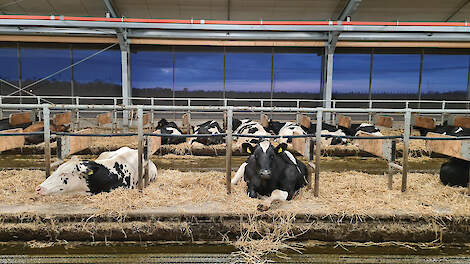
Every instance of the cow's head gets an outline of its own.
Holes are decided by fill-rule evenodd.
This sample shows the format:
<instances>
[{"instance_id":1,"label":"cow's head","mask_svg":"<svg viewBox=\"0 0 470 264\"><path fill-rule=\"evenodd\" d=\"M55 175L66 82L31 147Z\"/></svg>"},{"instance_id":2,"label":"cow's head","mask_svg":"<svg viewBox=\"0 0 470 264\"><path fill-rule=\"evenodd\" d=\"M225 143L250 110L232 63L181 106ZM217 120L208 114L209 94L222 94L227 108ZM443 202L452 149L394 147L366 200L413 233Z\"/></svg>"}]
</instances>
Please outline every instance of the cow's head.
<instances>
[{"instance_id":1,"label":"cow's head","mask_svg":"<svg viewBox=\"0 0 470 264\"><path fill-rule=\"evenodd\" d=\"M250 158L254 162L256 174L263 180L270 180L273 172L273 167L275 167L276 156L283 152L287 148L287 144L283 143L275 147L268 141L264 140L259 143L255 146L249 143L243 143L242 148L243 152L250 154Z\"/></svg>"},{"instance_id":2,"label":"cow's head","mask_svg":"<svg viewBox=\"0 0 470 264\"><path fill-rule=\"evenodd\" d=\"M165 119L164 118L159 121L158 122L156 128L156 129L163 128L163 127L168 125L170 123Z\"/></svg>"},{"instance_id":3,"label":"cow's head","mask_svg":"<svg viewBox=\"0 0 470 264\"><path fill-rule=\"evenodd\" d=\"M42 195L50 195L55 194L70 193L85 192L89 191L87 180L93 173L93 169L90 167L86 161L81 161L74 157L73 159L65 163L58 167L58 169L36 188L36 193Z\"/></svg>"}]
</instances>

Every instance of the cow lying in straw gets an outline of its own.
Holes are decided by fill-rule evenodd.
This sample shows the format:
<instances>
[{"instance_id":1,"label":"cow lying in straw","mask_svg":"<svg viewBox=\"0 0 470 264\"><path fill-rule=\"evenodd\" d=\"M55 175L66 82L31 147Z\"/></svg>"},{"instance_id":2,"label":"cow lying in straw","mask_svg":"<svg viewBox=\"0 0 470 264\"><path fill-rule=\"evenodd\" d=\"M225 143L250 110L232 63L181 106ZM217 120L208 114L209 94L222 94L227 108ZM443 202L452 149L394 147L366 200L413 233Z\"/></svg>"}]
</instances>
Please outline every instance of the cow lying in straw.
<instances>
[{"instance_id":1,"label":"cow lying in straw","mask_svg":"<svg viewBox=\"0 0 470 264\"><path fill-rule=\"evenodd\" d=\"M245 181L247 185L247 194L252 198L257 198L263 196L270 196L264 202L258 206L258 210L266 210L270 208L272 202L277 201L291 200L299 189L306 185L307 167L293 156L290 152L286 150L287 144L283 143L275 147L269 142L265 140L254 146L248 143L241 144L243 152L250 154L249 158L240 167L232 180L232 184L236 184L243 175Z\"/></svg>"},{"instance_id":2,"label":"cow lying in straw","mask_svg":"<svg viewBox=\"0 0 470 264\"><path fill-rule=\"evenodd\" d=\"M139 183L138 176L138 157L137 150L131 149L127 147L123 147L115 151L102 153L95 161L80 161L75 157L58 167L56 171L36 188L37 194L44 195L72 193L78 193L97 194L101 192L108 192L118 187L131 188L136 188ZM155 180L157 175L157 168L153 162L149 161L145 167L150 166L150 172L148 176L149 181Z\"/></svg>"}]
</instances>

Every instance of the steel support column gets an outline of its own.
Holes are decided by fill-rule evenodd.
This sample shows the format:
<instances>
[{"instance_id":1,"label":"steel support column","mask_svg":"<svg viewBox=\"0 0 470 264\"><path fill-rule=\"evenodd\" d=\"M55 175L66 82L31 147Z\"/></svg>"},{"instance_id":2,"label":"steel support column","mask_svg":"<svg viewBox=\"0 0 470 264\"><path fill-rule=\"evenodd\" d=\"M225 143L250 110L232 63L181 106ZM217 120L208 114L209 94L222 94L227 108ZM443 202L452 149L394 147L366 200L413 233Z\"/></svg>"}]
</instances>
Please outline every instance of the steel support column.
<instances>
[{"instance_id":1,"label":"steel support column","mask_svg":"<svg viewBox=\"0 0 470 264\"><path fill-rule=\"evenodd\" d=\"M323 83L321 91L321 94L323 102L322 106L325 108L331 108L332 96L332 88L333 66L333 61L335 44L328 40L328 44L324 50L324 59L322 73L323 71ZM327 122L331 121L331 113L327 111L324 115L324 121Z\"/></svg>"},{"instance_id":2,"label":"steel support column","mask_svg":"<svg viewBox=\"0 0 470 264\"><path fill-rule=\"evenodd\" d=\"M341 31L331 31L328 36L328 40L326 44L324 58L322 65L322 73L323 71L322 80L322 91L321 93L323 101L323 108L331 108L332 104L332 88L333 66L333 59L335 50ZM360 4L362 0L349 0L345 6L337 17L339 25L341 25L341 21L345 20L354 13ZM332 114L331 112L324 113L324 118L325 122L330 122Z\"/></svg>"},{"instance_id":3,"label":"steel support column","mask_svg":"<svg viewBox=\"0 0 470 264\"><path fill-rule=\"evenodd\" d=\"M121 53L122 77L122 94L123 100L122 104L126 106L133 104L130 99L132 96L131 71L130 60L130 43L127 34L127 30L122 27L118 27L116 30L116 35L118 39L120 47ZM106 8L110 13L112 17L116 18L121 16L115 4L112 0L103 0ZM122 125L125 131L127 131L129 127L129 111L125 110L124 109L123 114Z\"/></svg>"},{"instance_id":4,"label":"steel support column","mask_svg":"<svg viewBox=\"0 0 470 264\"><path fill-rule=\"evenodd\" d=\"M122 104L126 106L133 104L129 98L132 97L131 75L130 58L130 46L126 39L122 45L120 40L121 55L122 77L122 94L123 100ZM125 110L123 112L123 124L124 130L127 130L129 126L129 111Z\"/></svg>"}]
</instances>

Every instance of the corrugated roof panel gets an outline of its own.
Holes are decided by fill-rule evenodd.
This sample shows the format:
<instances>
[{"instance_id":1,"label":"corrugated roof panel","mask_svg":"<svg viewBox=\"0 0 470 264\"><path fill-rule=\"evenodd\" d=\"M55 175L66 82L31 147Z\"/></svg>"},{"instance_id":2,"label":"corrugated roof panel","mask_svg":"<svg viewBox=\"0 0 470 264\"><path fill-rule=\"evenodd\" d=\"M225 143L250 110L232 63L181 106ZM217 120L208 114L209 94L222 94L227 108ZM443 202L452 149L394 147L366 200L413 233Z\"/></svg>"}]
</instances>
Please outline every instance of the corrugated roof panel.
<instances>
[{"instance_id":1,"label":"corrugated roof panel","mask_svg":"<svg viewBox=\"0 0 470 264\"><path fill-rule=\"evenodd\" d=\"M6 14L19 14L40 15L48 15L55 14L54 8L48 1L44 0L27 0L23 1L3 1L0 7L0 12Z\"/></svg>"},{"instance_id":2,"label":"corrugated roof panel","mask_svg":"<svg viewBox=\"0 0 470 264\"><path fill-rule=\"evenodd\" d=\"M469 21L470 23L470 3L468 3L453 17L452 17L450 21Z\"/></svg>"},{"instance_id":3,"label":"corrugated roof panel","mask_svg":"<svg viewBox=\"0 0 470 264\"><path fill-rule=\"evenodd\" d=\"M452 13L461 2L461 0L394 0L381 1L373 0L362 0L362 1L359 7L352 17L352 20L371 21L443 21L448 15Z\"/></svg>"},{"instance_id":4,"label":"corrugated roof panel","mask_svg":"<svg viewBox=\"0 0 470 264\"><path fill-rule=\"evenodd\" d=\"M227 11L230 9L230 20L322 20L335 19L348 0L216 0L113 0L115 6L124 17L142 18L209 19L227 19ZM362 0L357 10L352 16L352 21L443 21L462 4L462 0L385 0L381 1L375 0ZM94 16L105 17L105 6L102 0L24 0L19 2L11 0L0 0L0 13L11 14L45 15ZM470 3L453 17L451 21L459 21L470 20ZM226 6L229 1L231 7Z\"/></svg>"},{"instance_id":5,"label":"corrugated roof panel","mask_svg":"<svg viewBox=\"0 0 470 264\"><path fill-rule=\"evenodd\" d=\"M81 2L82 2L83 6L85 7L89 14L89 16L104 17L106 13L106 9L103 0L77 0Z\"/></svg>"},{"instance_id":6,"label":"corrugated roof panel","mask_svg":"<svg viewBox=\"0 0 470 264\"><path fill-rule=\"evenodd\" d=\"M257 20L261 19L266 20L326 20L334 17L337 13L337 7L344 1L340 0L329 1L315 0L293 0L289 1L277 0L261 0L257 1L243 0L231 0L231 18L234 20Z\"/></svg>"},{"instance_id":7,"label":"corrugated roof panel","mask_svg":"<svg viewBox=\"0 0 470 264\"><path fill-rule=\"evenodd\" d=\"M49 0L49 1L54 7L58 14L62 15L71 16L78 16L80 15L91 16L91 14L87 7L81 2L83 1L74 1L54 0ZM101 12L101 16L103 16L103 12Z\"/></svg>"}]
</instances>

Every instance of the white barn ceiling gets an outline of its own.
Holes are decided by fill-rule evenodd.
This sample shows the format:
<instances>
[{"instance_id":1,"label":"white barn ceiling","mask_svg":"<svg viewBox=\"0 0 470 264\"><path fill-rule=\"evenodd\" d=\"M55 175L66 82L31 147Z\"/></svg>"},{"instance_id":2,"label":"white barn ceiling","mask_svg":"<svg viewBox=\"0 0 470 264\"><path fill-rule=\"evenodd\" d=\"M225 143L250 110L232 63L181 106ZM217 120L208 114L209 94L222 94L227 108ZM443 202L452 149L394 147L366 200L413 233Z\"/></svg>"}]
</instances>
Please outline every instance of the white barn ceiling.
<instances>
[{"instance_id":1,"label":"white barn ceiling","mask_svg":"<svg viewBox=\"0 0 470 264\"><path fill-rule=\"evenodd\" d=\"M113 5L120 16L138 18L210 19L229 20L321 20L336 19L346 4L348 0L112 0ZM362 0L351 19L355 21L460 21L470 20L470 0ZM106 6L102 0L0 0L0 14L51 15L80 16L89 16L104 17L106 12Z\"/></svg>"}]
</instances>

